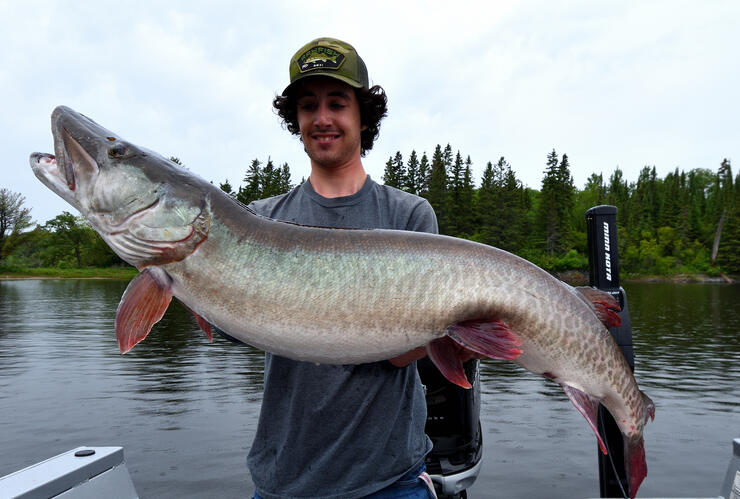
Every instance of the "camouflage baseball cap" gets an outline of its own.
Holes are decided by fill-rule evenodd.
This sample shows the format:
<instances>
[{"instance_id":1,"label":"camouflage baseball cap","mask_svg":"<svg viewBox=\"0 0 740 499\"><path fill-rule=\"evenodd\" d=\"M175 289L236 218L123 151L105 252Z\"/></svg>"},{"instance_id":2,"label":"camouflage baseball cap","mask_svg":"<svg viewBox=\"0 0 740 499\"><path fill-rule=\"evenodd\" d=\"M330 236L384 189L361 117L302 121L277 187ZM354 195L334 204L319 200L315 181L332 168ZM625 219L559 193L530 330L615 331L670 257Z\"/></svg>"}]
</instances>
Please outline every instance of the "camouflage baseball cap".
<instances>
[{"instance_id":1,"label":"camouflage baseball cap","mask_svg":"<svg viewBox=\"0 0 740 499\"><path fill-rule=\"evenodd\" d=\"M290 83L283 92L285 96L295 82L307 77L320 75L335 78L344 82L355 88L369 88L369 80L366 65L351 45L345 42L332 38L323 37L313 40L299 49L290 61Z\"/></svg>"}]
</instances>

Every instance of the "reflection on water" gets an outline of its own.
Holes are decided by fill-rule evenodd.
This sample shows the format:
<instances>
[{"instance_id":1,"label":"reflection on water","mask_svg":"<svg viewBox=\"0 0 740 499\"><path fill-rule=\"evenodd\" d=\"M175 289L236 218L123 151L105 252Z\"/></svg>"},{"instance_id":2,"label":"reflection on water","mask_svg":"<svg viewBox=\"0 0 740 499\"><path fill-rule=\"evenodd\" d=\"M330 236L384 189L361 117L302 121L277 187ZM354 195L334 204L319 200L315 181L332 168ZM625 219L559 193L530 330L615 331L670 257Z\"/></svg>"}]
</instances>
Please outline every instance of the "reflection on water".
<instances>
[{"instance_id":1,"label":"reflection on water","mask_svg":"<svg viewBox=\"0 0 740 499\"><path fill-rule=\"evenodd\" d=\"M244 460L254 434L261 399L263 353L216 338L210 345L187 310L175 302L147 339L124 357L119 354L113 330L115 310L127 282L102 280L0 281L0 450L0 476L79 445L124 445L128 468L142 497L206 497L246 497L252 490ZM630 284L627 289L634 330L637 380L656 403L656 420L645 429L649 474L640 491L640 496L717 496L731 452L731 439L740 436L740 286L710 285ZM482 365L482 422L484 433L484 465L469 497L598 497L595 438L581 416L571 406L559 386L507 362L485 361Z\"/></svg>"},{"instance_id":2,"label":"reflection on water","mask_svg":"<svg viewBox=\"0 0 740 499\"><path fill-rule=\"evenodd\" d=\"M23 281L0 281L0 449L0 476L79 445L124 445L127 463L138 491L144 497L201 497L216 489L224 497L235 497L252 486L245 468L245 457L255 428L261 396L263 353L217 339L210 345L185 308L174 303L146 340L125 356L119 355L113 327L116 307L127 282L96 280L31 280Z\"/></svg>"}]
</instances>

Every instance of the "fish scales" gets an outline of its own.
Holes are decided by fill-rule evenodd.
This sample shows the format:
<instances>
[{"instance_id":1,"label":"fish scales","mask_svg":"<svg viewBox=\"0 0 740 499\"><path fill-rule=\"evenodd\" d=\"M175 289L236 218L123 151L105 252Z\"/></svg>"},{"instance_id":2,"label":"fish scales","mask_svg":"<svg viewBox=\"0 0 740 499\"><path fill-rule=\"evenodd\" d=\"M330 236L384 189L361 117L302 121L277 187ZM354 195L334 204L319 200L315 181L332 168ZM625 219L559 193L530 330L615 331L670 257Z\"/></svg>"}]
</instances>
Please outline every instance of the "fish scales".
<instances>
[{"instance_id":1,"label":"fish scales","mask_svg":"<svg viewBox=\"0 0 740 499\"><path fill-rule=\"evenodd\" d=\"M93 227L119 256L142 271L124 292L116 317L116 334L123 353L145 338L174 296L191 309L208 335L211 323L246 343L290 358L321 363L359 363L388 359L425 344L432 360L452 382L469 387L460 362L470 354L512 360L527 369L560 383L568 397L596 432L596 409L600 401L611 412L623 434L631 497L647 473L642 437L643 427L655 411L652 402L639 389L629 367L605 326L619 324L614 297L590 288L573 289L527 261L499 249L456 238L405 231L316 228L274 221L258 216L209 183L155 153L126 142L83 115L59 106L52 115L55 155L33 153L30 165L39 179L87 217ZM607 451L597 432L602 451Z\"/></svg>"}]
</instances>

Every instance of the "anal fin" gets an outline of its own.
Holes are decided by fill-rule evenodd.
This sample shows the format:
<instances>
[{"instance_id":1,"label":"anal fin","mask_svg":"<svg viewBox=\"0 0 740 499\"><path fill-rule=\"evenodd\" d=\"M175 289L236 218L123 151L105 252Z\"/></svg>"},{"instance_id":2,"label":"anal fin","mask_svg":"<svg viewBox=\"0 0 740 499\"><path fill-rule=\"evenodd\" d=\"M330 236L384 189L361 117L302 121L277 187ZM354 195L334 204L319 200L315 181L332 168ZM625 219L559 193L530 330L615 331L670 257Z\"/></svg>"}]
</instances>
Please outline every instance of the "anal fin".
<instances>
[{"instance_id":1,"label":"anal fin","mask_svg":"<svg viewBox=\"0 0 740 499\"><path fill-rule=\"evenodd\" d=\"M597 426L597 416L599 404L599 400L578 389L563 383L561 385L565 393L576 408L584 417L596 435L599 446L603 454L607 455L607 450L605 444L600 435Z\"/></svg>"},{"instance_id":2,"label":"anal fin","mask_svg":"<svg viewBox=\"0 0 740 499\"><path fill-rule=\"evenodd\" d=\"M154 324L162 318L171 300L172 296L167 276L160 269L159 273L147 267L129 283L121 299L116 313L115 326L117 339L121 353L125 354L146 337Z\"/></svg>"}]
</instances>

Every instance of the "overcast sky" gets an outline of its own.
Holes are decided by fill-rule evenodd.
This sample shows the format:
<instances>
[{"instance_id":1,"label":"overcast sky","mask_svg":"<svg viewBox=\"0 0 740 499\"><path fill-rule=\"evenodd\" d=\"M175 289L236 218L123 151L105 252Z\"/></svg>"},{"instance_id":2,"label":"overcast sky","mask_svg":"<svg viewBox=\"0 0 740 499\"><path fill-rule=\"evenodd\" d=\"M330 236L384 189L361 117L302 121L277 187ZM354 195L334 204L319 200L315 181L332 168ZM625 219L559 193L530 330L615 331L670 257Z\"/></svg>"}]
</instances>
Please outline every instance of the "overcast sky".
<instances>
[{"instance_id":1,"label":"overcast sky","mask_svg":"<svg viewBox=\"0 0 740 499\"><path fill-rule=\"evenodd\" d=\"M389 156L400 150L406 160L411 150L431 155L438 142L472 158L477 183L486 163L505 156L525 185L540 189L546 156L552 150L568 154L576 185L582 188L590 172L610 175L618 165L632 182L644 165L654 165L661 177L675 169L709 168L715 171L723 158L740 159L740 2L614 1L363 2L285 2L169 1L121 2L0 0L0 97L0 186L23 194L35 220L42 223L71 207L35 179L27 161L31 151L53 152L49 116L55 105L67 104L130 141L168 156L178 156L191 171L217 184L227 179L238 186L252 158L290 164L295 183L309 174L308 163L299 141L282 128L271 107L271 100L288 82L288 60L301 45L318 36L335 36L353 44L368 65L371 83L383 85L389 97L389 115L383 123L379 140L364 161L365 169L378 181Z\"/></svg>"}]
</instances>

